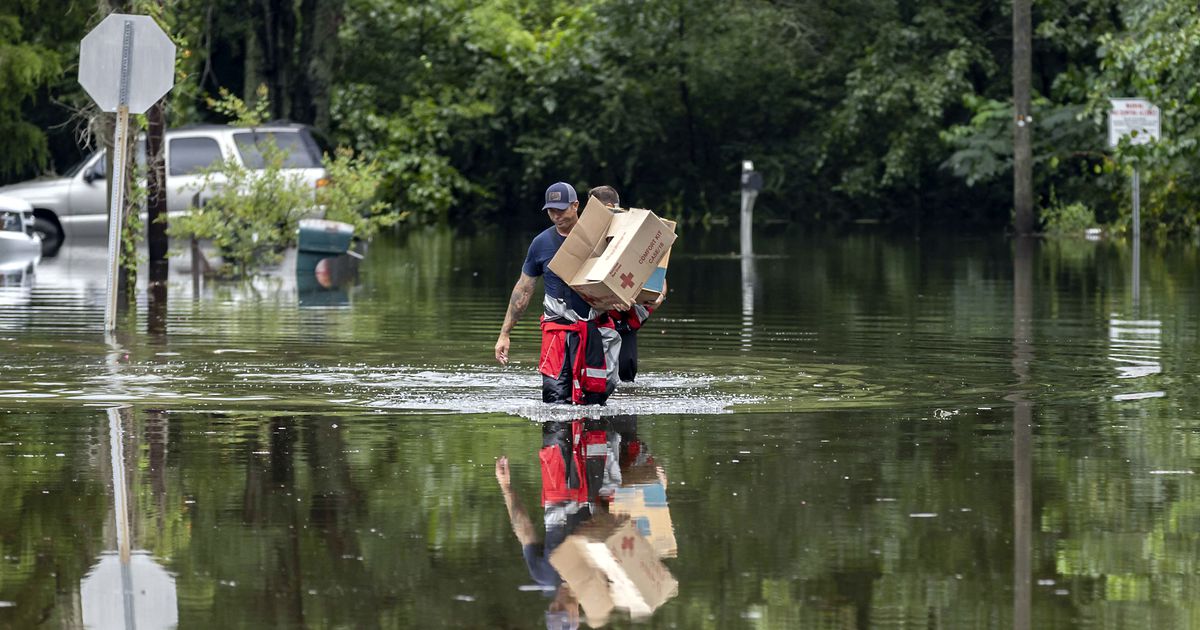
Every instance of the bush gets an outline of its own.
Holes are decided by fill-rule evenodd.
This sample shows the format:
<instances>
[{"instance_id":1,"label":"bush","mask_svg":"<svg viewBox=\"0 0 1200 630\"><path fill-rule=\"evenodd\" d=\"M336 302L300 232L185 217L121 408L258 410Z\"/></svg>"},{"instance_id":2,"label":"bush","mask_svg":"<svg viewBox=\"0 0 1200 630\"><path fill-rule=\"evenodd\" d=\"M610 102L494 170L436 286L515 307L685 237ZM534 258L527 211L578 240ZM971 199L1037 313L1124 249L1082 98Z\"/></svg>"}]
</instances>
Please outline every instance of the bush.
<instances>
[{"instance_id":1,"label":"bush","mask_svg":"<svg viewBox=\"0 0 1200 630\"><path fill-rule=\"evenodd\" d=\"M211 194L200 207L193 206L187 215L172 221L168 233L173 237L193 237L211 240L224 260L223 275L245 276L258 265L274 263L280 261L282 250L295 242L299 219L315 210L312 188L298 174L285 172L286 152L270 144L262 146L263 168L259 170L249 169L232 159L227 160L208 172L202 181L202 190Z\"/></svg>"},{"instance_id":2,"label":"bush","mask_svg":"<svg viewBox=\"0 0 1200 630\"><path fill-rule=\"evenodd\" d=\"M1082 202L1076 202L1064 205L1055 200L1050 207L1043 209L1042 214L1043 230L1046 234L1058 236L1083 236L1085 231L1097 225L1095 214L1092 209Z\"/></svg>"}]
</instances>

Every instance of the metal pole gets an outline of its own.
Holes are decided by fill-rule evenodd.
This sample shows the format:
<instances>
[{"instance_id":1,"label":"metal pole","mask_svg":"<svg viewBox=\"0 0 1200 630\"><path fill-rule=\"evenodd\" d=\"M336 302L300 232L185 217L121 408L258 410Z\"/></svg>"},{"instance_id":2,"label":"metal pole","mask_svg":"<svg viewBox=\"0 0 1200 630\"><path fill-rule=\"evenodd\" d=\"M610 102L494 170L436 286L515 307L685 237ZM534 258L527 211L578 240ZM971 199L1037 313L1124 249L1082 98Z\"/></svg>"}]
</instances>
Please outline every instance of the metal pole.
<instances>
[{"instance_id":1,"label":"metal pole","mask_svg":"<svg viewBox=\"0 0 1200 630\"><path fill-rule=\"evenodd\" d=\"M124 209L124 203L126 178L125 171L129 113L129 82L134 22L126 19L124 26L121 65L119 100L114 138L109 223L107 297L105 316L105 331L112 331L116 329L117 285L118 264Z\"/></svg>"},{"instance_id":2,"label":"metal pole","mask_svg":"<svg viewBox=\"0 0 1200 630\"><path fill-rule=\"evenodd\" d=\"M1135 167L1133 171L1132 186L1133 216L1133 237L1135 241L1140 239L1140 171Z\"/></svg>"},{"instance_id":3,"label":"metal pole","mask_svg":"<svg viewBox=\"0 0 1200 630\"><path fill-rule=\"evenodd\" d=\"M1140 304L1140 171L1135 167L1133 171L1132 184L1133 216L1133 223L1132 227L1133 235L1132 260L1132 304L1136 317Z\"/></svg>"}]
</instances>

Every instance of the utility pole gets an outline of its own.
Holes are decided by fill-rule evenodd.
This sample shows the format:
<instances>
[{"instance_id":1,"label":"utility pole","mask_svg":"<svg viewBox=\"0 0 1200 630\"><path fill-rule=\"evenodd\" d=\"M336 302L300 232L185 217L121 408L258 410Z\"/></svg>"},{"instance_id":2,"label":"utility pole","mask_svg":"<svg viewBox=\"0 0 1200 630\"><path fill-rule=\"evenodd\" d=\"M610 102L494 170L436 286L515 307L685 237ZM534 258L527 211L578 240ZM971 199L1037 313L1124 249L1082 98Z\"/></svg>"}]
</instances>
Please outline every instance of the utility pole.
<instances>
[{"instance_id":1,"label":"utility pole","mask_svg":"<svg viewBox=\"0 0 1200 630\"><path fill-rule=\"evenodd\" d=\"M1018 235L1028 235L1033 233L1035 224L1032 183L1032 170L1033 162L1031 140L1033 120L1031 116L1031 29L1031 0L1013 0L1013 100L1015 117L1014 136L1014 179L1013 183L1015 220L1015 230Z\"/></svg>"}]
</instances>

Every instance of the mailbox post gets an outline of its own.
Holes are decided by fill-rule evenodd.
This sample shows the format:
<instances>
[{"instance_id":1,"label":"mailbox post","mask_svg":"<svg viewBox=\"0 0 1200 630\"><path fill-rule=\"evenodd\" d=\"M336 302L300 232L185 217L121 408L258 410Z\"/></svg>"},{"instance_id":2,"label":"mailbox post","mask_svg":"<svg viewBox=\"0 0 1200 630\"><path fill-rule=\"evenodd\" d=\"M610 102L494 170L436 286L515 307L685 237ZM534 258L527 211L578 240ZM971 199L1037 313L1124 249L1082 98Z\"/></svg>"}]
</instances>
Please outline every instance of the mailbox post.
<instances>
[{"instance_id":1,"label":"mailbox post","mask_svg":"<svg viewBox=\"0 0 1200 630\"><path fill-rule=\"evenodd\" d=\"M753 255L752 239L752 225L753 207L758 193L762 188L763 182L761 174L753 170L752 161L746 159L742 162L741 185L741 209L740 228L741 254L744 258Z\"/></svg>"}]
</instances>

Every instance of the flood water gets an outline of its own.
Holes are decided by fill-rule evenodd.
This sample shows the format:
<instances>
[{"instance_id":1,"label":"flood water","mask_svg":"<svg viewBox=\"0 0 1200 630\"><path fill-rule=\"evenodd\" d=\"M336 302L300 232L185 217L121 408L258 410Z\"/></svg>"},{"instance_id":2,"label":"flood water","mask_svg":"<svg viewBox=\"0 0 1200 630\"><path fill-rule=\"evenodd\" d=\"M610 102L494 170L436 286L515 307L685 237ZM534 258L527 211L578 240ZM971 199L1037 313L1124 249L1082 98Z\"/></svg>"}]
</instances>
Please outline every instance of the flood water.
<instances>
[{"instance_id":1,"label":"flood water","mask_svg":"<svg viewBox=\"0 0 1200 630\"><path fill-rule=\"evenodd\" d=\"M678 584L677 592L640 624L681 628L1008 628L1012 627L1183 628L1200 626L1200 362L1200 253L1190 244L1142 248L1139 293L1133 293L1132 249L1124 242L1034 242L932 235L808 234L780 228L759 233L753 261L736 258L736 230L683 232L671 260L669 300L640 333L639 378L601 409L550 408L539 403L538 331L531 316L518 326L509 368L496 365L491 350L530 234L418 232L375 242L355 273L334 272L331 290L285 272L244 284L192 282L186 255L174 262L165 311L142 295L116 336L103 335L103 244L69 243L57 258L2 275L0 303L0 627L545 628L561 620L559 599L531 576L497 477L497 458L510 462L512 494L542 537L540 450L545 426L585 417L616 427L640 457L623 471L626 487L659 485L666 497L653 533L674 538L662 561ZM607 624L629 626L630 614L616 612Z\"/></svg>"}]
</instances>

